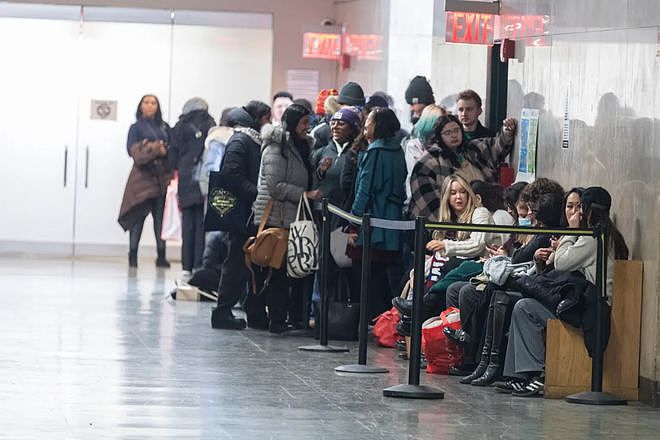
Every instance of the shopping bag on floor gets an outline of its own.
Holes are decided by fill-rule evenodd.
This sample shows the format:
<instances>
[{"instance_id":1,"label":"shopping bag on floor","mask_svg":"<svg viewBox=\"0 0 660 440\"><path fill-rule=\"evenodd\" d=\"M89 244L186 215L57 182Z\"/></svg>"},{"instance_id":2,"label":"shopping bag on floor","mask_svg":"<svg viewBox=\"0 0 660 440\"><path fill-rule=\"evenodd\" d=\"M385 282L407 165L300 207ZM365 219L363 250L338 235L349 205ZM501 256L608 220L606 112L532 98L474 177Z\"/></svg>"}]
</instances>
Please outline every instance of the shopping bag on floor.
<instances>
[{"instance_id":1,"label":"shopping bag on floor","mask_svg":"<svg viewBox=\"0 0 660 440\"><path fill-rule=\"evenodd\" d=\"M174 177L170 182L167 189L165 200L161 233L161 239L168 241L181 241L182 239L181 235L182 225L181 212L178 205L178 176L176 173Z\"/></svg>"},{"instance_id":2,"label":"shopping bag on floor","mask_svg":"<svg viewBox=\"0 0 660 440\"><path fill-rule=\"evenodd\" d=\"M446 337L443 330L446 326L457 330L461 328L460 315L459 309L451 307L442 312L440 316L431 318L424 322L422 326L422 348L427 360L427 373L440 374L448 374L450 366L457 366L461 364L462 360L462 349L458 344Z\"/></svg>"}]
</instances>

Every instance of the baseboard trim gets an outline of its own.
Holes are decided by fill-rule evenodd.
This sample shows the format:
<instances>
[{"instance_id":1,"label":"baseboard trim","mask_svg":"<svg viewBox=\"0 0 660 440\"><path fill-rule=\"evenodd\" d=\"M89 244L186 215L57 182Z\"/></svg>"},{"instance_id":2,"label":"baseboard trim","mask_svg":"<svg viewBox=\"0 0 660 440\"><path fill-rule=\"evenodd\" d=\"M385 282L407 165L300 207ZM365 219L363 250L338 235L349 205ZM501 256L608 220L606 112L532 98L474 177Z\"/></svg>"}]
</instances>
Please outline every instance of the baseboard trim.
<instances>
[{"instance_id":1,"label":"baseboard trim","mask_svg":"<svg viewBox=\"0 0 660 440\"><path fill-rule=\"evenodd\" d=\"M660 407L660 382L640 376L639 379L639 398L640 402L644 403L653 407Z\"/></svg>"},{"instance_id":2,"label":"baseboard trim","mask_svg":"<svg viewBox=\"0 0 660 440\"><path fill-rule=\"evenodd\" d=\"M67 243L61 243L14 241L0 241L0 255L35 257L95 257L99 256L104 257L126 257L128 253L128 245L107 244ZM170 260L177 260L181 252L181 247L180 243L167 243L167 254ZM139 256L156 256L156 247L153 245L141 245L139 249Z\"/></svg>"}]
</instances>

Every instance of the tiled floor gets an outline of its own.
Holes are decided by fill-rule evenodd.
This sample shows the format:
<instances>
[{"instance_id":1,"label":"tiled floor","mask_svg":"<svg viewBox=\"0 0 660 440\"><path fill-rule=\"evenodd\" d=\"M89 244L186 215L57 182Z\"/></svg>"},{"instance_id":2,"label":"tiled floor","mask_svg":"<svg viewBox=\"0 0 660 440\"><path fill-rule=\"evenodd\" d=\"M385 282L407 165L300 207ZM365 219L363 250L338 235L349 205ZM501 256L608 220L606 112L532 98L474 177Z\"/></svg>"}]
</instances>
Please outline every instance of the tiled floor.
<instances>
[{"instance_id":1,"label":"tiled floor","mask_svg":"<svg viewBox=\"0 0 660 440\"><path fill-rule=\"evenodd\" d=\"M437 401L400 400L382 397L382 388L407 380L406 366L392 350L369 347L370 363L391 368L390 374L371 376L340 376L332 370L337 365L356 362L355 344L349 354L300 353L296 347L314 340L274 335L250 330L239 332L211 330L209 322L210 303L173 302L167 295L176 271L156 272L152 261L141 261L138 273L129 273L123 260L71 260L0 258L0 372L0 438L47 439L141 439L395 439L568 438L656 439L660 430L660 411L637 404L621 407L590 407L540 399L523 399L499 395L488 389L459 385L455 378L422 374L422 382L444 389L447 398Z\"/></svg>"}]
</instances>

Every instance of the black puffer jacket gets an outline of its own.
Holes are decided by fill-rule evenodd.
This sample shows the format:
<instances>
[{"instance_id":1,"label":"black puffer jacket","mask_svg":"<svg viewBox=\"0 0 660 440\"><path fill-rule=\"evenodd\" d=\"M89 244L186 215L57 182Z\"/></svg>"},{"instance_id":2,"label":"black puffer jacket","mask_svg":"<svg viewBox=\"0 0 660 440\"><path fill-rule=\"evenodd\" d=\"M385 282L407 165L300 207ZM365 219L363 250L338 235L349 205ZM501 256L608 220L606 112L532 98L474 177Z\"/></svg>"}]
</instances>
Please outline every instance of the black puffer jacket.
<instances>
[{"instance_id":1,"label":"black puffer jacket","mask_svg":"<svg viewBox=\"0 0 660 440\"><path fill-rule=\"evenodd\" d=\"M179 174L178 192L179 208L185 208L204 203L204 199L199 187L195 173L202 156L204 148L204 142L210 128L215 126L215 122L206 110L194 110L181 116L172 131L171 144L167 154L171 168L178 170Z\"/></svg>"},{"instance_id":2,"label":"black puffer jacket","mask_svg":"<svg viewBox=\"0 0 660 440\"><path fill-rule=\"evenodd\" d=\"M261 140L260 133L253 129L254 122L248 113L241 108L236 108L228 114L229 119L234 125L234 133L228 140L220 170L220 175L224 188L233 193L236 197L249 203L253 203L257 196L257 183L261 160Z\"/></svg>"}]
</instances>

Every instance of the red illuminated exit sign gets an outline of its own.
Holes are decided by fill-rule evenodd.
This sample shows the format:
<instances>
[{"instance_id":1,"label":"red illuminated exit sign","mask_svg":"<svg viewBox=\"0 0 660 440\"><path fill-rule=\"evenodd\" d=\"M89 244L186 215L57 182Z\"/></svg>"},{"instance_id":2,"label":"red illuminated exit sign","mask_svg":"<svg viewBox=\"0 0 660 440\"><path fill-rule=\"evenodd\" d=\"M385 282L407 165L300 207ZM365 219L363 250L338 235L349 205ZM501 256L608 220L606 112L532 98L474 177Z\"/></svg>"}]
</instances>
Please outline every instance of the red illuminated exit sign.
<instances>
[{"instance_id":1,"label":"red illuminated exit sign","mask_svg":"<svg viewBox=\"0 0 660 440\"><path fill-rule=\"evenodd\" d=\"M445 37L447 43L480 44L484 45L492 44L495 38L500 39L504 38L515 39L532 36L541 36L548 33L547 28L549 17L545 16L531 16L497 15L482 13L446 11L446 28Z\"/></svg>"},{"instance_id":2,"label":"red illuminated exit sign","mask_svg":"<svg viewBox=\"0 0 660 440\"><path fill-rule=\"evenodd\" d=\"M342 44L342 34L334 33L303 32L303 58L310 58L334 60L340 60L342 53L347 54L361 60L380 60L382 49L381 36L373 34L343 34L343 47Z\"/></svg>"}]
</instances>

